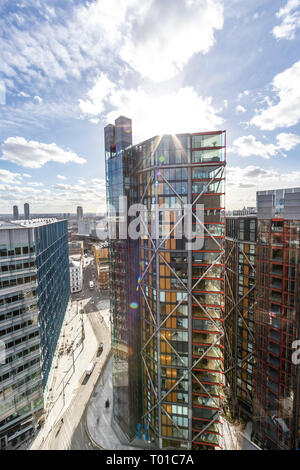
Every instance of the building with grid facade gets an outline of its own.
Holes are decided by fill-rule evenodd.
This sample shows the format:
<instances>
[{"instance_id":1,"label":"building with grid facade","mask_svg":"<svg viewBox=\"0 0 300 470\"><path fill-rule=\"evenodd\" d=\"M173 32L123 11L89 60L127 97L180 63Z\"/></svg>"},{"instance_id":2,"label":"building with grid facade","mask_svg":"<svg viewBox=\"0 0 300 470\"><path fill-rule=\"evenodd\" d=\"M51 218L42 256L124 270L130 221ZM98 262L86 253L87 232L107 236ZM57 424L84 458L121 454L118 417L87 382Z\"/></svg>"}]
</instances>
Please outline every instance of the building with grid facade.
<instances>
[{"instance_id":1,"label":"building with grid facade","mask_svg":"<svg viewBox=\"0 0 300 470\"><path fill-rule=\"evenodd\" d=\"M300 339L299 329L300 311L299 298L300 212L300 188L282 190L264 191L257 193L258 236L257 247L257 261L256 265L257 307L255 313L255 327L254 331L256 364L254 378L254 423L255 437L262 448L278 450L282 450L299 448L300 429L299 400L299 365L292 360L294 341Z\"/></svg>"},{"instance_id":2,"label":"building with grid facade","mask_svg":"<svg viewBox=\"0 0 300 470\"><path fill-rule=\"evenodd\" d=\"M111 237L109 257L110 268L113 366L113 420L130 441L137 435L137 425L148 426L150 439L157 448L210 449L220 448L222 402L224 381L223 352L225 223L224 210L226 148L225 131L157 136L138 145L132 146L131 120L120 116L114 125L105 127L106 174L110 221L116 220L119 224ZM196 228L196 204L201 204L202 233L200 246L187 247L187 239L176 236L176 229L183 217L185 204L193 210L192 223ZM128 219L121 197L127 196L128 208L133 204L141 204L139 221L140 237L133 239L124 233L134 222L134 213L129 211Z\"/></svg>"},{"instance_id":3,"label":"building with grid facade","mask_svg":"<svg viewBox=\"0 0 300 470\"><path fill-rule=\"evenodd\" d=\"M255 285L256 253L257 227L257 217L252 213L234 216L226 217L226 254L225 265L226 269L225 280L225 372L226 380L230 390L231 400L235 414L241 413L252 419L253 413L253 374L255 366L254 351L254 319L255 297L256 292Z\"/></svg>"},{"instance_id":4,"label":"building with grid facade","mask_svg":"<svg viewBox=\"0 0 300 470\"><path fill-rule=\"evenodd\" d=\"M299 427L300 423L299 408L299 385L300 377L297 356L293 359L297 346L294 342L300 339L299 322L300 305L299 301L300 209L300 188L284 189L257 192L257 214L238 213L234 216L227 217L226 223L225 342L225 373L231 396L234 413L240 412L253 422L253 439L262 449L285 450L299 448Z\"/></svg>"},{"instance_id":5,"label":"building with grid facade","mask_svg":"<svg viewBox=\"0 0 300 470\"><path fill-rule=\"evenodd\" d=\"M7 223L0 225L0 339L4 354L0 364L0 438L1 448L15 448L33 432L43 408L43 396L69 298L70 290L67 221L45 220L19 221L15 223Z\"/></svg>"}]
</instances>

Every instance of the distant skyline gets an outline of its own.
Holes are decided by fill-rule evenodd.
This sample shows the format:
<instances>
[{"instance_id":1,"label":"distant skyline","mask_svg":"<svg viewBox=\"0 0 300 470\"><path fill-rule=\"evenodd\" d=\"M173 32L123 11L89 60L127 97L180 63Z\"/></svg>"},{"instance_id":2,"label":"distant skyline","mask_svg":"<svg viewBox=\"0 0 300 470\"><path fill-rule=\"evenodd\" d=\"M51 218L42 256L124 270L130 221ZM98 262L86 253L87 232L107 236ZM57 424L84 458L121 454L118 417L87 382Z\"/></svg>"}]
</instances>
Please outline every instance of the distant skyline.
<instances>
[{"instance_id":1,"label":"distant skyline","mask_svg":"<svg viewBox=\"0 0 300 470\"><path fill-rule=\"evenodd\" d=\"M66 2L48 0L46 6L41 0L22 0L15 2L0 0L0 213L12 213L13 205L18 205L20 214L25 202L30 202L31 213L75 213L77 206L83 206L84 212L104 213L105 209L105 172L103 128L121 114L133 119L134 144L158 134L226 129L228 153L226 208L230 210L255 205L255 193L259 190L300 186L300 169L299 164L300 142L299 124L300 120L300 0L143 0L70 0Z\"/></svg>"}]
</instances>

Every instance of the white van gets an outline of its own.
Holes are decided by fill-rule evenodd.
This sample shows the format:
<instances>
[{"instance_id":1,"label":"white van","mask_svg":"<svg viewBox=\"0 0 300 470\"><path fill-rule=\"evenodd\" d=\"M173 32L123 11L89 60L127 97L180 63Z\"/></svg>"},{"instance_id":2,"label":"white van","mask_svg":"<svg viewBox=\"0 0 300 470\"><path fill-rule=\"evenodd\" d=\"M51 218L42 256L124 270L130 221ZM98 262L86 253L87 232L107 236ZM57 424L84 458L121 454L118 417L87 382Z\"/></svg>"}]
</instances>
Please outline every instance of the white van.
<instances>
[{"instance_id":1,"label":"white van","mask_svg":"<svg viewBox=\"0 0 300 470\"><path fill-rule=\"evenodd\" d=\"M86 371L86 375L89 376L91 375L94 368L94 364L95 366L94 362L92 362L88 364Z\"/></svg>"},{"instance_id":2,"label":"white van","mask_svg":"<svg viewBox=\"0 0 300 470\"><path fill-rule=\"evenodd\" d=\"M94 282L93 281L89 281L89 286L90 290L93 290L94 288Z\"/></svg>"}]
</instances>

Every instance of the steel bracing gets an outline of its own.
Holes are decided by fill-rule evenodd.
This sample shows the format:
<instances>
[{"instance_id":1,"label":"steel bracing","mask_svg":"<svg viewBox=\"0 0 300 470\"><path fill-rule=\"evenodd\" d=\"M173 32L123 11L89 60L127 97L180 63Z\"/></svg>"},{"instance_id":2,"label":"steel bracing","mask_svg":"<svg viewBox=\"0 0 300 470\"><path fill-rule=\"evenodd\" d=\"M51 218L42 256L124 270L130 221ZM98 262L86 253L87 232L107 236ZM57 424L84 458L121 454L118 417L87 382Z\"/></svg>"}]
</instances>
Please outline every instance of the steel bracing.
<instances>
[{"instance_id":1,"label":"steel bracing","mask_svg":"<svg viewBox=\"0 0 300 470\"><path fill-rule=\"evenodd\" d=\"M220 345L225 333L220 322L215 321L204 305L200 302L193 292L199 284L209 273L215 265L223 264L225 254L224 243L220 243L197 216L193 214L194 218L203 229L205 236L213 240L220 251L219 255L205 270L195 283L190 282L190 287L184 283L163 255L164 251L163 247L166 241L171 237L177 227L182 221L184 214L179 218L168 233L160 239L156 239L156 234L152 235L145 221L142 221L147 237L151 242L153 253L149 262L141 277L140 288L141 294L144 299L152 321L153 331L142 346L141 355L144 366L144 372L149 382L155 398L154 404L143 414L143 419L148 421L154 410L158 410L158 415L165 414L177 430L183 441L187 442L188 448L192 448L193 442L201 440L201 435L209 429L211 425L218 421L222 412L220 404L200 378L195 369L202 360L216 345ZM192 319L192 304L195 303L200 309L213 327L216 338L195 361L190 355L188 366L164 334L164 327L167 321L184 302L188 302L189 308L188 316ZM199 385L205 394L215 405L218 410L213 418L209 420L203 429L193 435L192 428L192 420L193 400L192 393L189 394L189 435L187 439L181 429L172 418L163 405L171 392L177 388L184 379L189 379L189 385L191 391L193 381ZM166 317L161 318L159 301L157 312L153 312L145 292L146 287L145 280L146 274L154 264L158 265L162 262L178 282L186 296L179 301ZM163 340L185 369L181 377L163 394L160 386L155 387L148 365L149 358L146 352L147 347L155 337L157 341L157 350ZM160 166L152 169L151 173L139 204L144 204L149 185L156 179L167 184L179 202L183 205L183 200L169 180L161 174L157 177L153 176L164 167ZM224 178L224 166L221 166L202 191L191 203L193 209L209 186L213 184L217 178ZM159 426L151 429L161 440L163 436L161 428L161 419L159 419ZM193 338L192 325L190 321L189 336L189 341L192 345ZM159 385L160 373L160 362L158 358L157 369L157 384ZM157 296L159 299L159 270L157 270ZM214 370L223 375L223 369ZM156 357L160 357L159 350Z\"/></svg>"}]
</instances>

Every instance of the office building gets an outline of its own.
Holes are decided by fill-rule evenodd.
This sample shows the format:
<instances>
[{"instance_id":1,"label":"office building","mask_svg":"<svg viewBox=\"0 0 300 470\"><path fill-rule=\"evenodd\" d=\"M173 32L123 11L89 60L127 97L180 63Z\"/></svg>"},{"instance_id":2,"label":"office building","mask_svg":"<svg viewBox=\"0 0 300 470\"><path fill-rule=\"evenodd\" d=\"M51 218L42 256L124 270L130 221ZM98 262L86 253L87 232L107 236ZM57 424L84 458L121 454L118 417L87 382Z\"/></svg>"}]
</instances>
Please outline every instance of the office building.
<instances>
[{"instance_id":1,"label":"office building","mask_svg":"<svg viewBox=\"0 0 300 470\"><path fill-rule=\"evenodd\" d=\"M0 367L0 436L1 448L16 448L33 432L43 408L43 391L46 387L48 377L70 294L67 222L53 219L19 221L14 223L4 223L0 225L0 339L5 349L5 356Z\"/></svg>"},{"instance_id":2,"label":"office building","mask_svg":"<svg viewBox=\"0 0 300 470\"><path fill-rule=\"evenodd\" d=\"M107 264L101 264L98 269L98 273L99 289L104 291L109 289L109 265Z\"/></svg>"},{"instance_id":3,"label":"office building","mask_svg":"<svg viewBox=\"0 0 300 470\"><path fill-rule=\"evenodd\" d=\"M225 267L226 271L225 280L225 352L224 357L226 381L230 391L229 396L235 416L243 415L248 419L253 417L253 375L255 367L254 348L254 326L255 288L256 251L257 229L257 219L254 210L243 211L237 211L235 216L226 217L226 246Z\"/></svg>"},{"instance_id":4,"label":"office building","mask_svg":"<svg viewBox=\"0 0 300 470\"><path fill-rule=\"evenodd\" d=\"M83 283L83 279L82 258L77 256L70 256L70 261L69 265L70 269L70 285L71 293L76 293L81 291L82 289Z\"/></svg>"},{"instance_id":5,"label":"office building","mask_svg":"<svg viewBox=\"0 0 300 470\"><path fill-rule=\"evenodd\" d=\"M157 448L190 449L216 449L221 447L221 421L224 375L223 371L224 255L225 224L224 189L226 154L226 133L222 131L156 136L133 147L131 120L121 117L105 128L105 141L108 214L110 222L117 221L116 233L111 236L109 251L111 300L113 367L113 425L130 441L137 435L137 425L148 426L150 443ZM176 237L177 215L183 214L184 204L190 204L195 214L196 203L201 205L203 234L200 245L188 247L186 238ZM130 227L135 217L130 214L126 223L126 210L122 201L119 207L119 196L127 197L128 208L135 203L143 204L141 228L142 236L137 239L124 236L124 227ZM170 232L165 226L164 217L157 216L161 209L165 215L170 214ZM197 220L193 215L194 229Z\"/></svg>"},{"instance_id":6,"label":"office building","mask_svg":"<svg viewBox=\"0 0 300 470\"><path fill-rule=\"evenodd\" d=\"M78 206L77 209L77 220L82 220L83 218L83 208L80 206Z\"/></svg>"},{"instance_id":7,"label":"office building","mask_svg":"<svg viewBox=\"0 0 300 470\"><path fill-rule=\"evenodd\" d=\"M108 247L107 243L100 245L93 245L92 250L94 255L95 265L97 270L100 290L107 290L109 287L109 268L108 251Z\"/></svg>"},{"instance_id":8,"label":"office building","mask_svg":"<svg viewBox=\"0 0 300 470\"><path fill-rule=\"evenodd\" d=\"M18 206L14 205L16 206L13 206L13 220L18 220L19 217Z\"/></svg>"},{"instance_id":9,"label":"office building","mask_svg":"<svg viewBox=\"0 0 300 470\"><path fill-rule=\"evenodd\" d=\"M25 203L24 206L24 218L25 220L29 220L30 218L30 207L28 203Z\"/></svg>"},{"instance_id":10,"label":"office building","mask_svg":"<svg viewBox=\"0 0 300 470\"><path fill-rule=\"evenodd\" d=\"M69 255L71 256L76 255L79 257L83 257L84 255L84 245L83 241L71 241L73 242L69 242Z\"/></svg>"}]
</instances>

